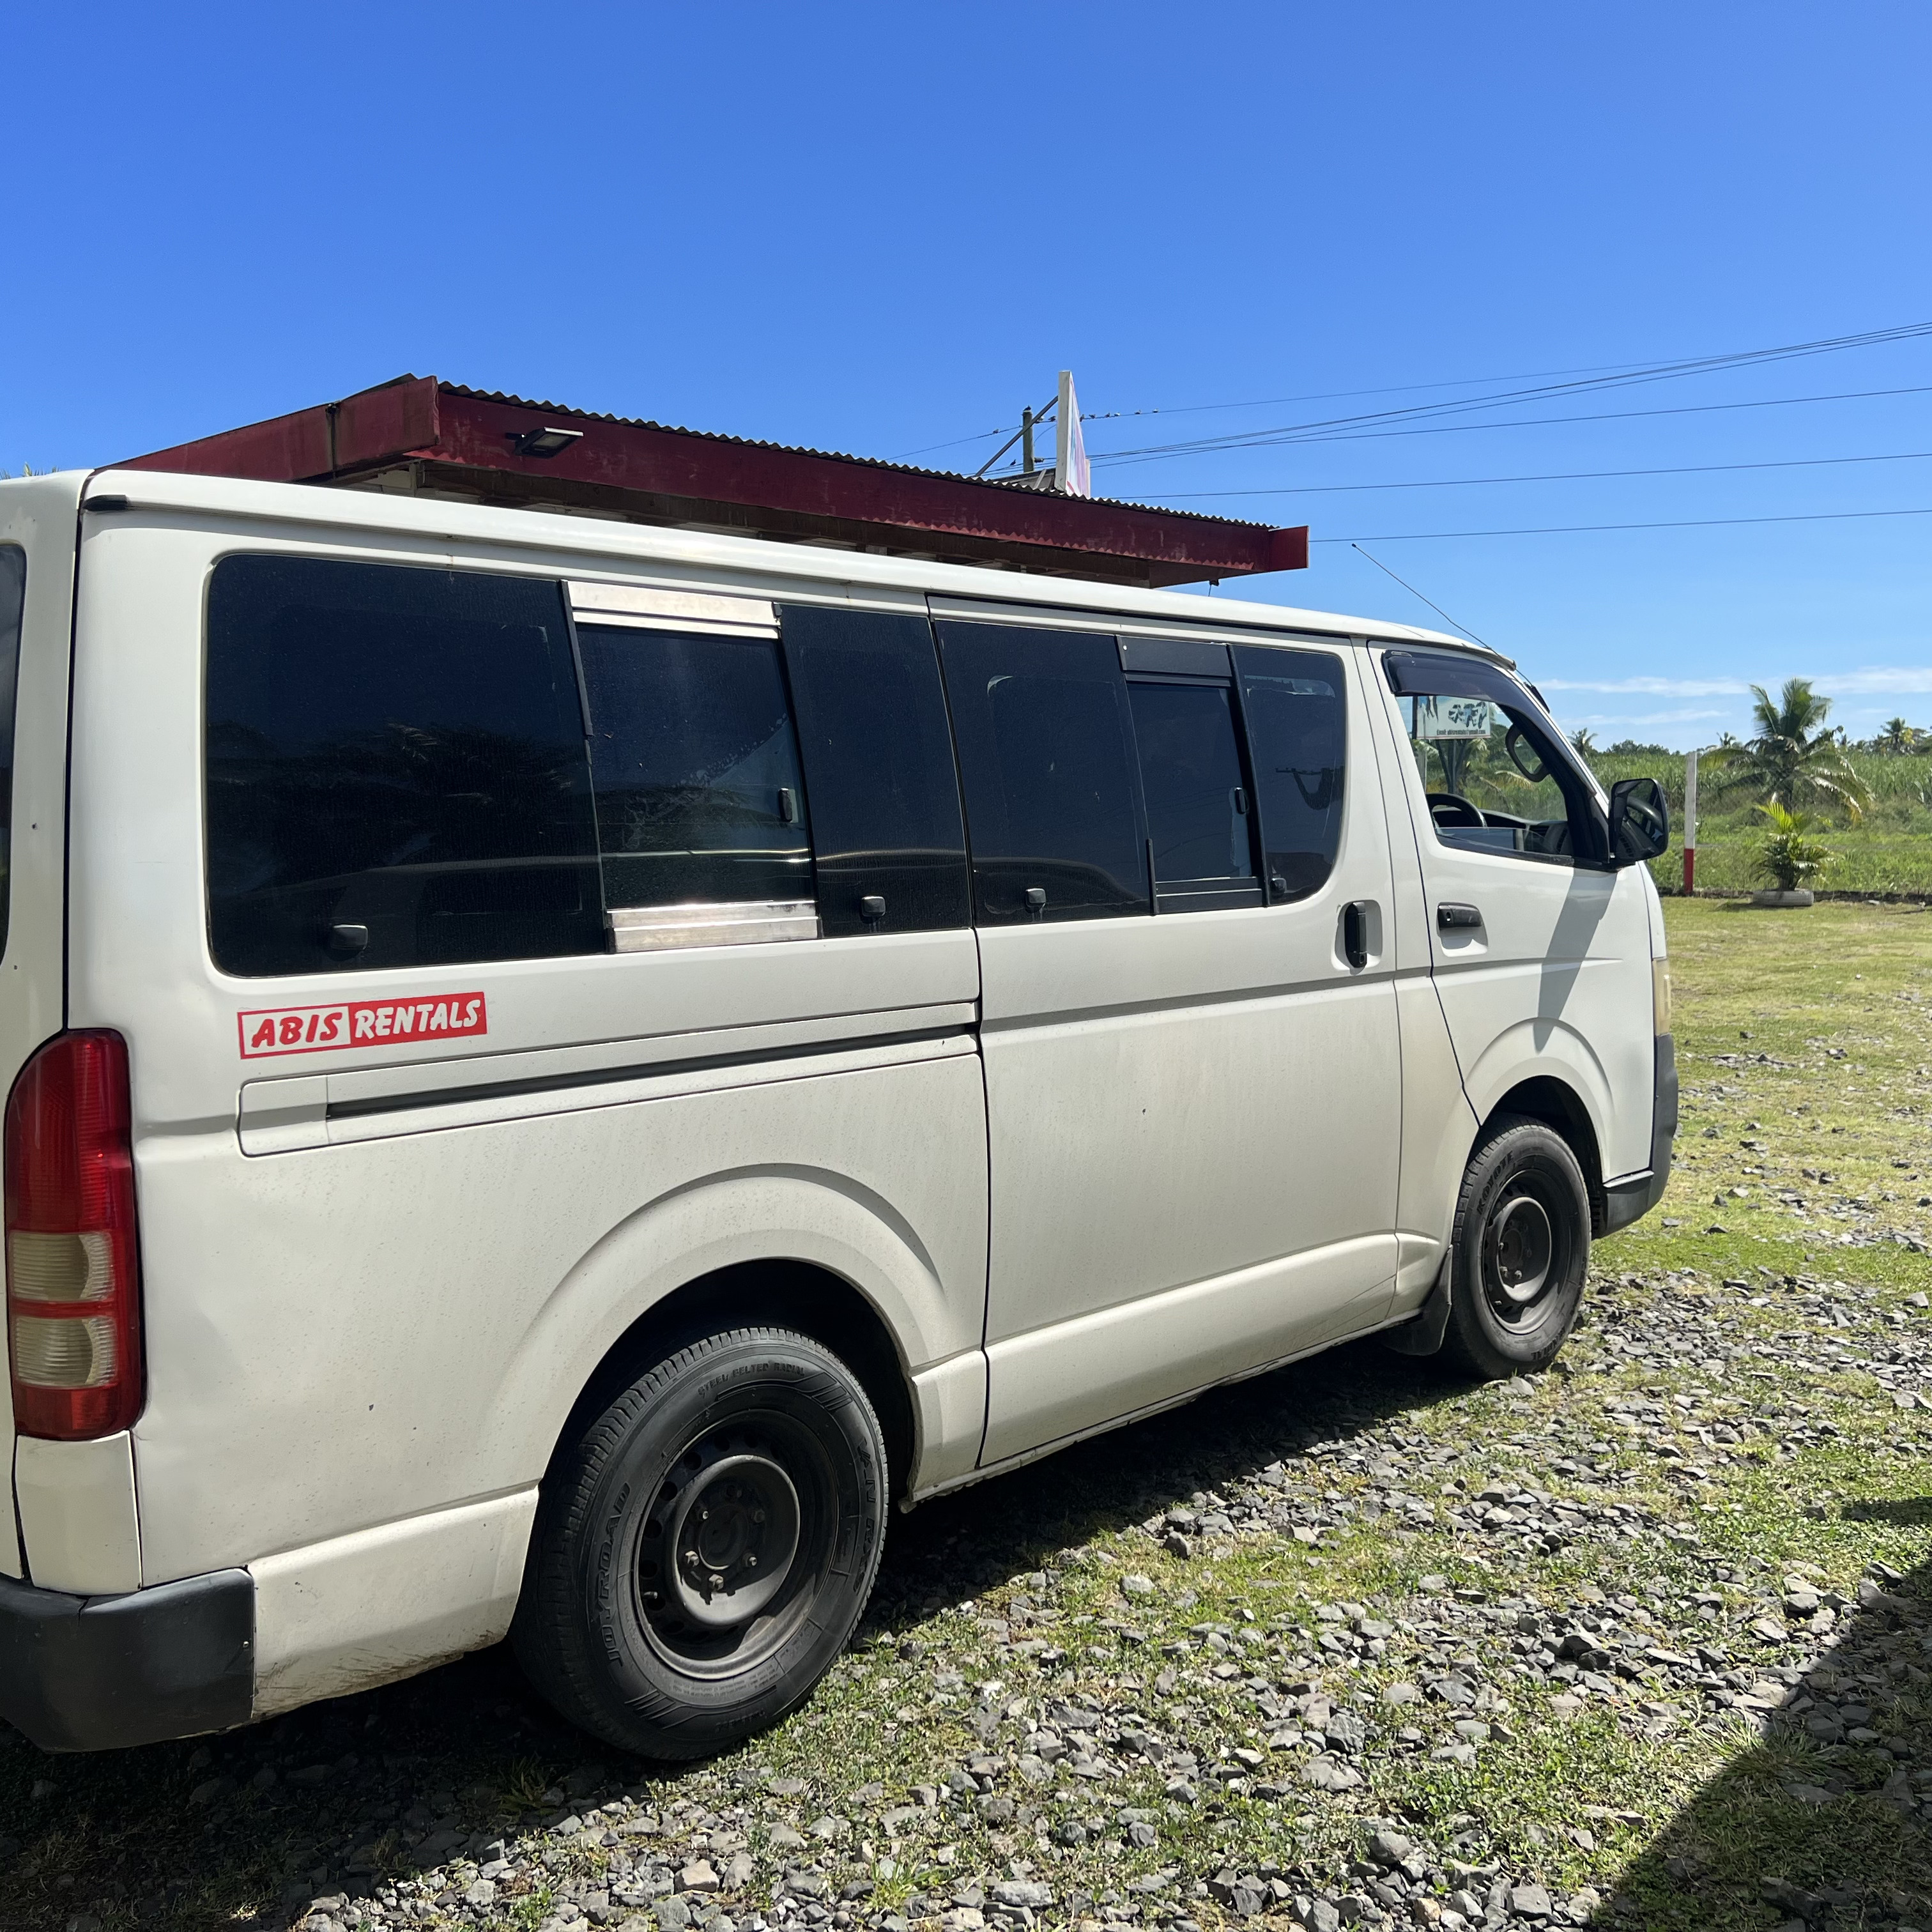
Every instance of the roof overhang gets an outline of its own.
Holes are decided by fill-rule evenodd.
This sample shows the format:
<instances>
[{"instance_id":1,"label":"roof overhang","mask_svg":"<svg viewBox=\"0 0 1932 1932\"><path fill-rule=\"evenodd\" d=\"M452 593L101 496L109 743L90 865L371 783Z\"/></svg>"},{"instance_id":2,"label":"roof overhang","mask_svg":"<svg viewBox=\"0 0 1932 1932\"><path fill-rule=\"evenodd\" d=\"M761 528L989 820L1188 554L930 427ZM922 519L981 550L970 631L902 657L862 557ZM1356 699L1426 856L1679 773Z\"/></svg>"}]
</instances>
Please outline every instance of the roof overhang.
<instances>
[{"instance_id":1,"label":"roof overhang","mask_svg":"<svg viewBox=\"0 0 1932 1932\"><path fill-rule=\"evenodd\" d=\"M827 452L784 447L476 392L434 379L409 376L342 399L133 459L118 468L377 489L505 507L527 508L1156 588L1306 566L1308 532L1103 500L1077 498ZM550 425L581 432L550 456L530 452L527 440Z\"/></svg>"}]
</instances>

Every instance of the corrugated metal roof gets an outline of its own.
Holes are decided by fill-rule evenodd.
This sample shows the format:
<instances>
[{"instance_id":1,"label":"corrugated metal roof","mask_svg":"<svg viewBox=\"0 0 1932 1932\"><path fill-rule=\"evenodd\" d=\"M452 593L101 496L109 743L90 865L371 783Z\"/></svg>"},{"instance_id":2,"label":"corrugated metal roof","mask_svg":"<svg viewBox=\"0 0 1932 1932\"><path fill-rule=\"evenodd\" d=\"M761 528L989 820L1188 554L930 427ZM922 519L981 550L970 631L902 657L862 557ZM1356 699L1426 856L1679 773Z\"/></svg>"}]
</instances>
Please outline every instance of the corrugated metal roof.
<instances>
[{"instance_id":1,"label":"corrugated metal roof","mask_svg":"<svg viewBox=\"0 0 1932 1932\"><path fill-rule=\"evenodd\" d=\"M1011 485L994 480L886 460L700 430L644 418L632 418L499 392L486 392L438 379L439 388L454 395L539 410L561 416L648 429L707 441L854 464L870 469L975 485L1011 494ZM1094 497L1086 500L1194 523L1264 530L1273 526L1126 500ZM406 374L382 387L420 379Z\"/></svg>"}]
</instances>

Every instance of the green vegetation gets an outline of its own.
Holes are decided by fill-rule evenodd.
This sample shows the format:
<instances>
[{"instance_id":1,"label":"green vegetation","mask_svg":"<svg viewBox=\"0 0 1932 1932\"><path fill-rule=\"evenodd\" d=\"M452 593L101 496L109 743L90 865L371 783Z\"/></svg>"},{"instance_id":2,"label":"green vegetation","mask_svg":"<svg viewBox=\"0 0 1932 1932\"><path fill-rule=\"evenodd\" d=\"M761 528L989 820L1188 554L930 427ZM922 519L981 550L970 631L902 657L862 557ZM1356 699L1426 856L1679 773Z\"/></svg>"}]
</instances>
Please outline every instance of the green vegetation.
<instances>
[{"instance_id":1,"label":"green vegetation","mask_svg":"<svg viewBox=\"0 0 1932 1932\"><path fill-rule=\"evenodd\" d=\"M1810 836L1814 823L1808 814L1789 810L1775 797L1756 808L1769 821L1770 829L1760 847L1760 862L1765 875L1778 890L1788 892L1806 886L1834 856L1830 849Z\"/></svg>"},{"instance_id":2,"label":"green vegetation","mask_svg":"<svg viewBox=\"0 0 1932 1932\"><path fill-rule=\"evenodd\" d=\"M1711 775L1710 793L1714 803L1742 792L1758 800L1781 800L1795 812L1809 802L1838 808L1856 824L1870 800L1870 787L1849 763L1838 734L1826 725L1832 700L1815 692L1807 680L1788 679L1774 702L1762 686L1753 686L1756 735L1742 746L1720 746L1702 760Z\"/></svg>"},{"instance_id":3,"label":"green vegetation","mask_svg":"<svg viewBox=\"0 0 1932 1932\"><path fill-rule=\"evenodd\" d=\"M1743 744L1729 737L1700 754L1696 889L1701 892L1739 893L1763 884L1768 854L1759 808L1774 802L1805 818L1808 836L1831 820L1832 850L1802 880L1816 890L1862 895L1932 893L1932 735L1894 717L1874 740L1854 744L1826 722L1832 703L1802 679L1790 679L1775 700L1761 686L1754 686L1756 735ZM1686 758L1684 754L1627 740L1600 748L1587 728L1571 740L1606 788L1621 778L1654 776L1663 784L1672 816L1673 844L1652 867L1660 891L1681 892Z\"/></svg>"},{"instance_id":4,"label":"green vegetation","mask_svg":"<svg viewBox=\"0 0 1932 1932\"><path fill-rule=\"evenodd\" d=\"M1835 857L1811 883L1820 890L1864 894L1932 894L1932 755L1887 753L1854 746L1843 750L1844 762L1862 785L1868 800L1857 822L1832 824L1827 836ZM1756 861L1764 823L1754 808L1762 801L1742 789L1713 796L1705 758L1700 758L1697 886L1700 892L1742 892L1762 884ZM1621 746L1588 753L1588 763L1606 789L1617 779L1648 776L1660 779L1670 806L1673 836L1670 852L1653 862L1653 873L1662 892L1679 892L1682 878L1682 842L1685 760L1682 752Z\"/></svg>"}]
</instances>

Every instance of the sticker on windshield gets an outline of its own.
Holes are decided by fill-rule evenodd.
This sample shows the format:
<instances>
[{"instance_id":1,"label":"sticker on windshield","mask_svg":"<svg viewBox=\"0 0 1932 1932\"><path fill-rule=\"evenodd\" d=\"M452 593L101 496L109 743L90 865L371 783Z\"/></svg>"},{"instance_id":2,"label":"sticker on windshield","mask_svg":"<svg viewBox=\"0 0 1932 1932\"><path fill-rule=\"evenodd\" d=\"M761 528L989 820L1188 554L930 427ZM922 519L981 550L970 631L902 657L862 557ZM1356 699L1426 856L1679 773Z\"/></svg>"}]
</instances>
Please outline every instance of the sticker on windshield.
<instances>
[{"instance_id":1,"label":"sticker on windshield","mask_svg":"<svg viewBox=\"0 0 1932 1932\"><path fill-rule=\"evenodd\" d=\"M1472 698L1421 696L1412 699L1414 714L1411 736L1418 740L1431 741L1483 739L1490 736L1494 722L1495 707L1489 700Z\"/></svg>"},{"instance_id":2,"label":"sticker on windshield","mask_svg":"<svg viewBox=\"0 0 1932 1932\"><path fill-rule=\"evenodd\" d=\"M238 1016L241 1054L244 1058L314 1052L419 1040L433 1043L442 1039L479 1036L488 1034L486 998L480 991L426 999L347 1001L332 1004L243 1012Z\"/></svg>"}]
</instances>

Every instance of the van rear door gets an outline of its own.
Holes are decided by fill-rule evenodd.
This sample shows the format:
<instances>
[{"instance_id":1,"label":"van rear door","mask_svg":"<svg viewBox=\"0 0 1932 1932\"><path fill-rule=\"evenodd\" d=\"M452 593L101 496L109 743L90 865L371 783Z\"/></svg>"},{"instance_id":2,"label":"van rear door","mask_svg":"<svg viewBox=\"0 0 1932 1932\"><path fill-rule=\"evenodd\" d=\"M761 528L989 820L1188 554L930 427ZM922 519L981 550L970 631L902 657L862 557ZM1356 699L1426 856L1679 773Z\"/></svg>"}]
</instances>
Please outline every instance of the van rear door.
<instances>
[{"instance_id":1,"label":"van rear door","mask_svg":"<svg viewBox=\"0 0 1932 1932\"><path fill-rule=\"evenodd\" d=\"M64 826L67 701L77 522L83 472L0 482L0 1088L8 1092L34 1049L62 1028L64 1010ZM23 1576L13 1490L15 1444L10 1380L0 1381L0 1444L9 1479L0 1522L0 1575Z\"/></svg>"}]
</instances>

